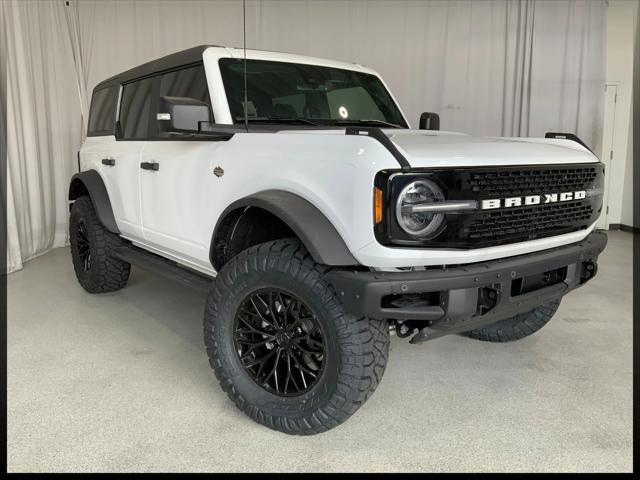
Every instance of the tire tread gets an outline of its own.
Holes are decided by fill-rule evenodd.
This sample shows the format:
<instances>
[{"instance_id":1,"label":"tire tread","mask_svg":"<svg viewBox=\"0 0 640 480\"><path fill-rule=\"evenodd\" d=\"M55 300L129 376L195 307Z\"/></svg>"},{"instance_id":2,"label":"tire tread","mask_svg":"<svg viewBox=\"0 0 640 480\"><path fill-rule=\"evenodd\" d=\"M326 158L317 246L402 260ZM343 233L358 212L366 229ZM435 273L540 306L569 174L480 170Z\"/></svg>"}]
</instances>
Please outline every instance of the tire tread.
<instances>
[{"instance_id":1,"label":"tire tread","mask_svg":"<svg viewBox=\"0 0 640 480\"><path fill-rule=\"evenodd\" d=\"M553 300L537 307L530 311L499 321L495 324L464 332L462 335L482 341L500 343L520 340L535 333L547 324L559 307L561 299Z\"/></svg>"},{"instance_id":2,"label":"tire tread","mask_svg":"<svg viewBox=\"0 0 640 480\"><path fill-rule=\"evenodd\" d=\"M324 432L344 422L373 394L381 379L387 364L389 345L389 335L386 321L354 316L345 312L330 284L323 279L329 268L316 263L297 239L281 239L251 247L233 258L221 271L207 299L204 323L205 344L212 368L223 389L238 408L255 421L275 430L297 435L310 435ZM326 403L307 415L295 417L273 416L262 407L251 403L238 392L219 359L220 350L214 335L219 303L240 273L263 272L268 270L277 270L310 287L322 301L337 326L337 340L341 345L342 356L336 391Z\"/></svg>"},{"instance_id":3,"label":"tire tread","mask_svg":"<svg viewBox=\"0 0 640 480\"><path fill-rule=\"evenodd\" d=\"M98 218L91 200L87 195L77 198L72 207L70 222L70 235L72 259L75 272L79 282L89 293L102 293L120 290L128 283L131 264L111 256L111 252L125 243L119 236L107 230L102 224ZM75 219L79 216L83 218L92 244L91 259L91 270L87 276L84 271L79 257L75 252L73 241Z\"/></svg>"}]
</instances>

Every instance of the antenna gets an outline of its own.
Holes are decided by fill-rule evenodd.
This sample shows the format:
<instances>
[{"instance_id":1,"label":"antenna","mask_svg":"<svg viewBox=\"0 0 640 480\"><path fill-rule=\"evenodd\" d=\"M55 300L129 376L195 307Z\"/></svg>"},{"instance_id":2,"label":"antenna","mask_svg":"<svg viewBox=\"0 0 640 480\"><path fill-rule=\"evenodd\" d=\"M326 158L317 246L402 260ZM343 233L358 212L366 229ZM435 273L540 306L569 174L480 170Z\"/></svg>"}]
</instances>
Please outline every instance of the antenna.
<instances>
[{"instance_id":1,"label":"antenna","mask_svg":"<svg viewBox=\"0 0 640 480\"><path fill-rule=\"evenodd\" d=\"M246 51L246 0L243 0L243 42L244 64L244 118L245 128L248 133L248 108L247 85L247 74Z\"/></svg>"}]
</instances>

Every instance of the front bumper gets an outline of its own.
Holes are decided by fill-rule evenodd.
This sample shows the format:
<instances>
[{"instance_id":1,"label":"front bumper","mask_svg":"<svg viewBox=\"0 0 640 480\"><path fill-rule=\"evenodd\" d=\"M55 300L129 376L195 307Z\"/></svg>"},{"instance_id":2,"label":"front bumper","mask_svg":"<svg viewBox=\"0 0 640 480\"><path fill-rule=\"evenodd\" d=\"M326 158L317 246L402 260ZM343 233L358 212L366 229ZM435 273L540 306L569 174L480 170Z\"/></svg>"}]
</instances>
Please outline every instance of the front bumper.
<instances>
[{"instance_id":1,"label":"front bumper","mask_svg":"<svg viewBox=\"0 0 640 480\"><path fill-rule=\"evenodd\" d=\"M460 266L404 272L351 271L337 270L328 273L328 279L333 285L349 313L371 317L409 321L424 321L410 343L417 343L448 334L469 331L530 310L551 300L559 298L594 277L597 270L597 257L607 244L607 237L604 232L595 231L580 242L543 251L502 259Z\"/></svg>"}]
</instances>

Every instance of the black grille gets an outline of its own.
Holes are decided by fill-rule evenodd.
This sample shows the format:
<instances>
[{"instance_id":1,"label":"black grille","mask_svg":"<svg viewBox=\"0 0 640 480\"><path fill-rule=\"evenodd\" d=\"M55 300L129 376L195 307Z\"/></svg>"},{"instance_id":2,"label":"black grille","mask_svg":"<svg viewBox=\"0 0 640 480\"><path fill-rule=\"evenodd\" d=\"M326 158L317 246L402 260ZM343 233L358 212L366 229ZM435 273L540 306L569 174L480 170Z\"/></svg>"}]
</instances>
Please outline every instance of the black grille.
<instances>
[{"instance_id":1,"label":"black grille","mask_svg":"<svg viewBox=\"0 0 640 480\"><path fill-rule=\"evenodd\" d=\"M573 226L587 221L593 216L593 209L589 201L583 201L569 202L524 208L512 208L477 214L473 216L469 226L463 228L463 235L467 234L469 239L492 238L501 238L516 235L524 235L538 237L550 232L555 235L559 231L571 230Z\"/></svg>"},{"instance_id":2,"label":"black grille","mask_svg":"<svg viewBox=\"0 0 640 480\"><path fill-rule=\"evenodd\" d=\"M384 216L389 221L377 226L375 230L376 236L382 243L400 246L421 246L429 248L459 248L472 249L519 242L563 234L586 228L594 223L602 207L602 187L605 167L600 163L546 166L466 168L444 170L422 169L391 177L391 173L385 172L377 177L377 186L385 190L385 204L389 206ZM395 219L395 213L392 209L401 189L414 179L429 177L440 185L447 200L476 200L480 206L483 200L500 199L500 208L446 214L446 228L432 240L421 240L412 238L402 231ZM585 198L545 203L546 195L559 194L567 192L572 193L586 191ZM520 197L523 204L526 196L540 196L540 201L532 205L505 207L504 198Z\"/></svg>"},{"instance_id":3,"label":"black grille","mask_svg":"<svg viewBox=\"0 0 640 480\"><path fill-rule=\"evenodd\" d=\"M598 176L597 167L593 167L573 168L558 168L537 170L533 169L502 171L471 172L467 181L468 187L472 191L479 194L483 198L511 197L542 192L559 192L587 190Z\"/></svg>"},{"instance_id":4,"label":"black grille","mask_svg":"<svg viewBox=\"0 0 640 480\"><path fill-rule=\"evenodd\" d=\"M594 199L592 192L598 188L603 170L602 164L593 164L588 166L582 165L578 166L566 165L551 167L539 167L472 170L462 173L460 191L454 193L471 196L479 201L483 199L502 199L512 197L523 197L530 195L559 194L564 192L589 191L589 197L579 200L518 207L501 208L494 210L481 210L467 216L458 222L458 239L466 241L467 245L475 247L516 242L557 235L585 228L595 221L600 207L600 197Z\"/></svg>"}]
</instances>

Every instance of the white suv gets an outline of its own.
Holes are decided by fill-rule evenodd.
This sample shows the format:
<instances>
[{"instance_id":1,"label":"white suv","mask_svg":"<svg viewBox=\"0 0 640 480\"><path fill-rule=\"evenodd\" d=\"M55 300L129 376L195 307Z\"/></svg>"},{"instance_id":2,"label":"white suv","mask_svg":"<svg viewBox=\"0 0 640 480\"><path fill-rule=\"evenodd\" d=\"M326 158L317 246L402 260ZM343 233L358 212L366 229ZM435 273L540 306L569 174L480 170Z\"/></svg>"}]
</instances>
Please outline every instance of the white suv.
<instances>
[{"instance_id":1,"label":"white suv","mask_svg":"<svg viewBox=\"0 0 640 480\"><path fill-rule=\"evenodd\" d=\"M204 342L215 374L233 402L255 421L290 434L315 434L337 426L355 412L375 390L386 368L390 331L417 343L455 332L486 341L512 341L536 332L553 316L563 295L595 276L597 257L607 243L605 233L593 231L602 205L603 166L575 135L550 133L544 138L479 138L439 130L438 115L423 113L420 130L413 130L381 78L373 70L359 65L281 53L200 46L155 60L101 82L93 91L87 138L78 155L78 173L70 180L70 242L75 271L80 284L91 294L124 288L133 263L208 291L204 320Z\"/></svg>"}]
</instances>

